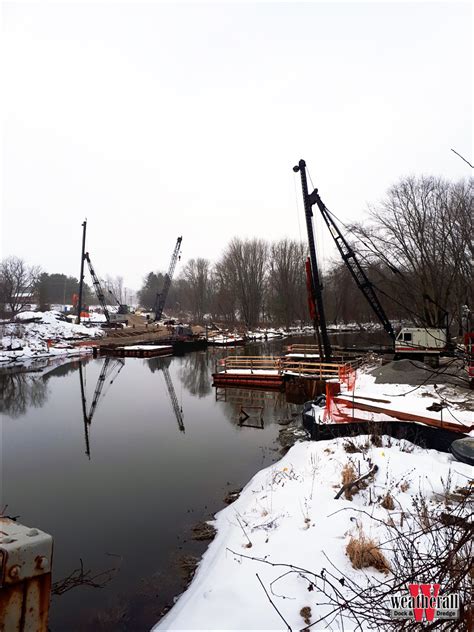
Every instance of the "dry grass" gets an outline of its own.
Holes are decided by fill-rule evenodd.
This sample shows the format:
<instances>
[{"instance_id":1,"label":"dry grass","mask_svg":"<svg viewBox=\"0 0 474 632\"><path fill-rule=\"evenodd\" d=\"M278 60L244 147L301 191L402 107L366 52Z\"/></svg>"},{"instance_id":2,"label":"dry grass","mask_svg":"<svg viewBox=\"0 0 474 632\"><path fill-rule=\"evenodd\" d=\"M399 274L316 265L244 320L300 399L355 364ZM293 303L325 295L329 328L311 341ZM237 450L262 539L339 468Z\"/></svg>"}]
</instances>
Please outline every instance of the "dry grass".
<instances>
[{"instance_id":1,"label":"dry grass","mask_svg":"<svg viewBox=\"0 0 474 632\"><path fill-rule=\"evenodd\" d=\"M357 480L358 476L356 472L352 463L346 463L342 470L342 485L346 485L351 483ZM358 492L357 488L353 487L344 491L345 499L352 500L354 494Z\"/></svg>"},{"instance_id":2,"label":"dry grass","mask_svg":"<svg viewBox=\"0 0 474 632\"><path fill-rule=\"evenodd\" d=\"M400 489L402 492L406 492L409 488L410 487L410 483L407 481L403 481L400 485Z\"/></svg>"},{"instance_id":3,"label":"dry grass","mask_svg":"<svg viewBox=\"0 0 474 632\"><path fill-rule=\"evenodd\" d=\"M395 506L394 500L389 490L383 498L380 504L384 508L388 510L392 510L396 507Z\"/></svg>"},{"instance_id":4,"label":"dry grass","mask_svg":"<svg viewBox=\"0 0 474 632\"><path fill-rule=\"evenodd\" d=\"M301 608L300 613L301 617L303 618L306 625L309 625L311 621L311 615L312 617L311 608L308 606L304 606L306 607Z\"/></svg>"},{"instance_id":5,"label":"dry grass","mask_svg":"<svg viewBox=\"0 0 474 632\"><path fill-rule=\"evenodd\" d=\"M345 452L350 453L365 453L369 447L367 443L363 443L357 444L353 439L347 439L343 445Z\"/></svg>"},{"instance_id":6,"label":"dry grass","mask_svg":"<svg viewBox=\"0 0 474 632\"><path fill-rule=\"evenodd\" d=\"M382 552L380 551L379 546L374 540L367 538L361 528L357 537L352 536L346 548L346 552L354 568L359 569L373 567L383 573L387 573L391 570L389 564Z\"/></svg>"},{"instance_id":7,"label":"dry grass","mask_svg":"<svg viewBox=\"0 0 474 632\"><path fill-rule=\"evenodd\" d=\"M376 447L382 447L383 445L382 437L378 434L375 433L371 435L371 439L372 445L374 445Z\"/></svg>"}]
</instances>

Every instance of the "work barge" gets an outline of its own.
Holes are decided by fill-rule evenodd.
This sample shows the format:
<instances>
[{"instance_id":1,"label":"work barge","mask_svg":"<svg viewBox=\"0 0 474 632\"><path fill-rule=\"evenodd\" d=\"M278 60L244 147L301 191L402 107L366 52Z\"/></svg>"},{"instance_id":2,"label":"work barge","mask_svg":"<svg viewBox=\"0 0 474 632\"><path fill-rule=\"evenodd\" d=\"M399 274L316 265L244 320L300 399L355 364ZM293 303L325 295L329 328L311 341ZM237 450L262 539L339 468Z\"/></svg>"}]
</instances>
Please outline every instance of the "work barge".
<instances>
[{"instance_id":1,"label":"work barge","mask_svg":"<svg viewBox=\"0 0 474 632\"><path fill-rule=\"evenodd\" d=\"M355 371L362 361L361 357L349 356L336 356L330 361L320 361L320 356L317 352L317 347L313 345L290 345L287 349L287 354L282 356L266 356L232 355L223 358L217 361L212 375L214 387L218 388L222 387L258 389L281 392L285 391L289 399L313 398L326 392L326 382L333 381L337 382L350 371Z\"/></svg>"}]
</instances>

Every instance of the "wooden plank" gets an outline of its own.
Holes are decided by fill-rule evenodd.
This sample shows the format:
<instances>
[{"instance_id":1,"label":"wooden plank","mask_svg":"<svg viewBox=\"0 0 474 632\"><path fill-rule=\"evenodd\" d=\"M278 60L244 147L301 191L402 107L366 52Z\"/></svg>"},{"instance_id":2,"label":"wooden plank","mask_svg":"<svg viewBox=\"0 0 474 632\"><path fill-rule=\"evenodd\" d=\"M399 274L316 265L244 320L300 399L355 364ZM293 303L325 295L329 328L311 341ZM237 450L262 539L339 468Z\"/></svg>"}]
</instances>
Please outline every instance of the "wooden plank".
<instances>
[{"instance_id":1,"label":"wooden plank","mask_svg":"<svg viewBox=\"0 0 474 632\"><path fill-rule=\"evenodd\" d=\"M439 428L460 432L467 433L474 430L474 425L469 426L448 421L443 421L428 417L402 411L398 411L357 401L357 399L353 400L349 397L339 396L335 396L333 402L345 405L351 409L358 409L370 412L381 413L402 421L421 423Z\"/></svg>"}]
</instances>

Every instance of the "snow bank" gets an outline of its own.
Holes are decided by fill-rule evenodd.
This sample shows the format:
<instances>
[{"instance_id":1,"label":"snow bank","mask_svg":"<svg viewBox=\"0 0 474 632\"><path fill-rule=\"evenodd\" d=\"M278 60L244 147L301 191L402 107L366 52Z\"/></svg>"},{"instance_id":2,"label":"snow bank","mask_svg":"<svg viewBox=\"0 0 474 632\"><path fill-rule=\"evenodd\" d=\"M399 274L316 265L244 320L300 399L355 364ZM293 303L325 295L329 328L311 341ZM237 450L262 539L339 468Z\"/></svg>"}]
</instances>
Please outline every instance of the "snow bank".
<instances>
[{"instance_id":1,"label":"snow bank","mask_svg":"<svg viewBox=\"0 0 474 632\"><path fill-rule=\"evenodd\" d=\"M14 361L23 361L38 357L45 357L63 355L78 355L91 351L85 347L75 347L72 343L82 339L103 337L104 333L99 327L88 327L84 325L78 325L68 322L60 312L55 311L47 312L23 312L17 315L15 322L0 325L0 363L6 363Z\"/></svg>"},{"instance_id":2,"label":"snow bank","mask_svg":"<svg viewBox=\"0 0 474 632\"><path fill-rule=\"evenodd\" d=\"M430 511L435 511L436 494L442 494L450 474L452 488L466 485L467 477L472 476L472 467L453 461L450 455L420 448L408 442L382 437L382 447L366 446L364 452L346 453L347 439L341 438L328 441L298 443L278 463L256 474L233 504L217 514L214 524L218 533L200 562L194 580L169 613L155 626L154 630L274 630L286 628L268 599L257 577L257 573L276 606L293 630L306 626L299 611L307 606L311 608L311 622L329 615L330 606L323 604L328 600L321 595L322 580L315 577L316 589L309 591L307 579L283 566L272 566L265 562L294 565L320 574L323 569L329 569L338 576L339 571L362 582L367 579L387 577L373 568L354 570L345 552L349 537L362 527L366 535L380 542L387 539L385 523L392 519L408 530L414 526L409 523L413 500L420 493L425 494ZM334 497L341 484L341 469L349 462L363 475L373 463L379 468L369 487L359 492L350 500ZM355 624L338 616L337 620L326 619L312 629L353 629ZM392 494L395 508L391 511L382 507L381 500L389 490ZM370 443L369 437L359 437L353 440L360 445ZM385 544L384 553L390 563L390 546ZM337 587L344 594L345 584Z\"/></svg>"}]
</instances>

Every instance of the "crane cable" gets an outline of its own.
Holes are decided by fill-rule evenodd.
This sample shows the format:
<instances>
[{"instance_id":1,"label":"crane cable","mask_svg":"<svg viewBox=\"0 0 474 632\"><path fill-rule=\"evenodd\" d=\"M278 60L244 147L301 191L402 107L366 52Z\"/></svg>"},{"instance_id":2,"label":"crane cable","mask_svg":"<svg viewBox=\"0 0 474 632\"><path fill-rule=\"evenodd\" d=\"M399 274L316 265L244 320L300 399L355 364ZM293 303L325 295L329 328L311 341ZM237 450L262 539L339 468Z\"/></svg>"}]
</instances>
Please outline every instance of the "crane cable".
<instances>
[{"instance_id":1,"label":"crane cable","mask_svg":"<svg viewBox=\"0 0 474 632\"><path fill-rule=\"evenodd\" d=\"M326 258L325 253L324 247L323 228L322 224L315 220L316 228L315 232L316 246L316 254L319 271L320 279L320 284L322 284L322 280L324 276L324 263ZM306 171L313 190L317 189L316 188L312 180L310 172L308 167L306 165Z\"/></svg>"},{"instance_id":2,"label":"crane cable","mask_svg":"<svg viewBox=\"0 0 474 632\"><path fill-rule=\"evenodd\" d=\"M371 280L372 286L379 292L387 298L391 300L399 306L403 308L411 315L422 321L424 320L422 316L405 305L383 290ZM399 274L404 278L404 274L396 269L383 254L377 251L379 257L389 268L393 272ZM325 209L332 218L339 223L349 232L349 227L339 218L324 205ZM356 254L361 258L366 265L370 265L370 261L368 260L367 256L353 249ZM359 238L361 242L370 250L366 243L361 239ZM311 183L314 189L314 186L310 176Z\"/></svg>"},{"instance_id":3,"label":"crane cable","mask_svg":"<svg viewBox=\"0 0 474 632\"><path fill-rule=\"evenodd\" d=\"M296 180L296 173L293 173L293 178L295 194L296 206L296 213L297 217L298 227L300 242L303 242L301 231L300 218L300 212L298 200L298 196Z\"/></svg>"}]
</instances>

